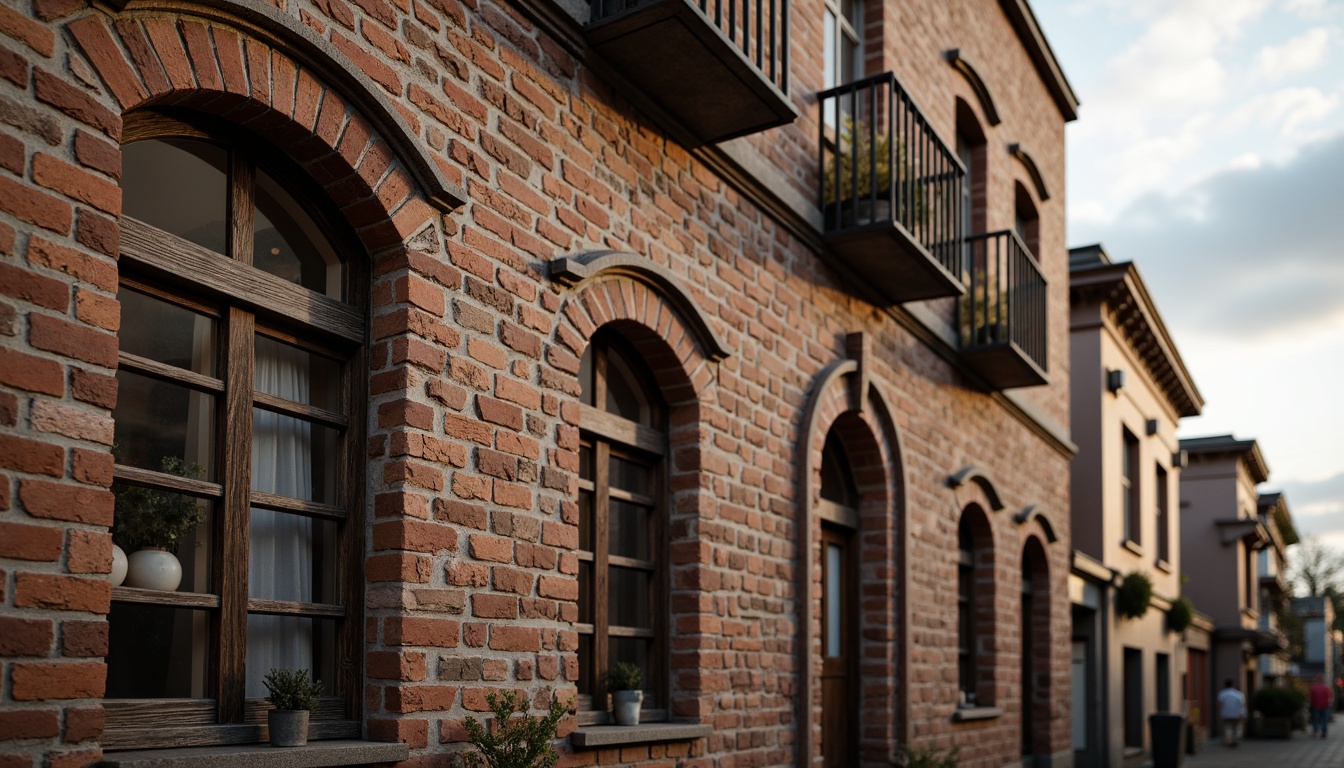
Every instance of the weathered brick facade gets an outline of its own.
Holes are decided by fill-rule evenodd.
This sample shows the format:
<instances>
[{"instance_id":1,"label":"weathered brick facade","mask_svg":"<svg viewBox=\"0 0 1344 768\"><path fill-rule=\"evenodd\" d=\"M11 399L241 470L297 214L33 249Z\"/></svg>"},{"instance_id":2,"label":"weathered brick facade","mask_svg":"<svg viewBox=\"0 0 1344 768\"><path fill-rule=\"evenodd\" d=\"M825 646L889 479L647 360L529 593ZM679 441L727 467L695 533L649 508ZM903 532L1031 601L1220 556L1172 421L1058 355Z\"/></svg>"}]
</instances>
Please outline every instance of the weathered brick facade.
<instances>
[{"instance_id":1,"label":"weathered brick facade","mask_svg":"<svg viewBox=\"0 0 1344 768\"><path fill-rule=\"evenodd\" d=\"M1037 662L1031 754L1069 765L1068 267L1064 239L1064 120L1073 118L1025 4L913 0L869 5L866 70L894 70L943 139L952 144L960 100L984 130L979 216L989 230L1013 227L1015 188L1030 190L1039 216L1037 257L1047 281L1049 385L994 393L960 361L952 299L884 308L825 252L818 228L817 99L822 84L821 1L800 0L790 9L790 94L797 122L715 147L685 148L615 88L582 44L581 25L548 0L297 0L182 3L22 0L0 7L0 642L0 767L88 765L103 756L113 472L122 116L152 106L194 111L237 125L299 162L355 229L368 259L367 454L362 531L364 594L361 722L365 738L409 744L412 765L445 765L490 689L525 690L538 704L574 693L578 664L580 357L598 328L614 328L641 352L668 403L669 715L713 727L707 738L565 752L565 765L818 766L821 745L819 517L814 514L823 442L833 426L846 444L861 497L861 750L865 764L887 764L897 744L960 749L964 766L1014 765L1022 755L1023 552L1041 553L1047 595L1032 623ZM957 523L973 504L988 526L975 631L983 718L958 718ZM947 62L950 48L975 65L1002 122L991 121L971 80ZM1038 178L1010 150L1027 149Z\"/></svg>"}]
</instances>

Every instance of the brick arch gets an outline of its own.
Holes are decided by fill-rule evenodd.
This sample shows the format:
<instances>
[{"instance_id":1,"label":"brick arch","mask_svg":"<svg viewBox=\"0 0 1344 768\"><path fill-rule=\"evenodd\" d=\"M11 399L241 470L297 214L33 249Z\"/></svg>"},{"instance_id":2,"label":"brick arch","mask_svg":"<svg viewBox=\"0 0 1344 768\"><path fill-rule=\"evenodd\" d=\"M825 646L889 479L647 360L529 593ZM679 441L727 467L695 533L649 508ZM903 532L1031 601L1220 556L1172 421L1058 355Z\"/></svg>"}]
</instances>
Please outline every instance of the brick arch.
<instances>
[{"instance_id":1,"label":"brick arch","mask_svg":"<svg viewBox=\"0 0 1344 768\"><path fill-rule=\"evenodd\" d=\"M910 667L907 634L899 629L910 624L903 593L908 584L905 557L908 532L903 511L905 482L900 436L887 399L865 370L874 360L860 334L847 338L849 358L832 362L816 379L800 430L797 458L800 543L797 593L803 597L797 606L802 639L799 645L801 686L797 757L798 766L810 766L821 751L820 690L814 683L821 662L819 605L811 597L819 587L821 564L814 553L821 534L821 520L813 513L820 496L821 461L826 438L834 429L845 445L860 495L860 554L864 589L861 612L860 710L864 713L860 727L860 757L865 761L887 761L892 742L908 742L909 686L901 674Z\"/></svg>"},{"instance_id":2,"label":"brick arch","mask_svg":"<svg viewBox=\"0 0 1344 768\"><path fill-rule=\"evenodd\" d=\"M255 134L291 158L314 179L350 223L371 255L400 245L438 219L433 207L417 190L416 181L394 149L342 92L283 50L239 29L182 15L125 15L114 20L96 12L69 22L68 29L124 113L149 106L184 108L217 117Z\"/></svg>"}]
</instances>

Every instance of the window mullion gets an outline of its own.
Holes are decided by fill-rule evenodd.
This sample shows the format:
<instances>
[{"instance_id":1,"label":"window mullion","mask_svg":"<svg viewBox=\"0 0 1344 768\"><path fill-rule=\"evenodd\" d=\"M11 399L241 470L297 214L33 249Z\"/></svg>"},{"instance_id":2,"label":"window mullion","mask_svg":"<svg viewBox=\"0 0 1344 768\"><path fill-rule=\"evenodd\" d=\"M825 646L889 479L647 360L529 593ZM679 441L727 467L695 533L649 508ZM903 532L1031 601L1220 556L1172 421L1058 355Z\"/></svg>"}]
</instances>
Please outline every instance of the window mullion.
<instances>
[{"instance_id":1,"label":"window mullion","mask_svg":"<svg viewBox=\"0 0 1344 768\"><path fill-rule=\"evenodd\" d=\"M227 320L226 358L223 366L226 385L222 423L228 427L219 430L224 494L219 515L220 534L216 539L216 563L220 593L218 644L218 716L221 723L241 723L244 713L249 546L251 466L250 455L252 440L252 392L254 380L254 316L236 308L230 308Z\"/></svg>"},{"instance_id":2,"label":"window mullion","mask_svg":"<svg viewBox=\"0 0 1344 768\"><path fill-rule=\"evenodd\" d=\"M595 703L604 709L606 689L605 674L610 665L608 629L609 625L609 576L608 567L609 545L609 505L610 445L604 441L597 441L594 447L594 475L593 532L594 544L593 593L592 597L594 621L592 687Z\"/></svg>"},{"instance_id":3,"label":"window mullion","mask_svg":"<svg viewBox=\"0 0 1344 768\"><path fill-rule=\"evenodd\" d=\"M253 246L255 226L254 211L255 167L235 150L230 153L231 161L230 186L230 257L242 264L253 265Z\"/></svg>"}]
</instances>

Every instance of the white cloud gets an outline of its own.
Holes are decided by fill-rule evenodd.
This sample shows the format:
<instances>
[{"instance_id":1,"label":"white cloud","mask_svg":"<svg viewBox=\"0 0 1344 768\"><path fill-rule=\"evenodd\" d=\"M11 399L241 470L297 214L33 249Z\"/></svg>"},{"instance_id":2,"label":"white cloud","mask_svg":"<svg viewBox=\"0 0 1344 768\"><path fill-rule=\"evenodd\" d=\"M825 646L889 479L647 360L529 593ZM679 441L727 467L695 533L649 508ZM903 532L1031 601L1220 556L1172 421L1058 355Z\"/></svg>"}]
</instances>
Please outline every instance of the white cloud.
<instances>
[{"instance_id":1,"label":"white cloud","mask_svg":"<svg viewBox=\"0 0 1344 768\"><path fill-rule=\"evenodd\" d=\"M1322 27L1316 27L1297 37L1291 39L1279 46L1268 46L1261 49L1256 59L1257 71L1274 78L1280 78L1289 74L1307 72L1317 69L1325 62L1332 37L1332 30Z\"/></svg>"},{"instance_id":2,"label":"white cloud","mask_svg":"<svg viewBox=\"0 0 1344 768\"><path fill-rule=\"evenodd\" d=\"M1326 94L1314 87L1292 87L1254 97L1233 111L1228 118L1228 127L1240 128L1250 124L1277 130L1282 137L1301 137L1300 128L1328 117L1340 105L1340 94Z\"/></svg>"},{"instance_id":3,"label":"white cloud","mask_svg":"<svg viewBox=\"0 0 1344 768\"><path fill-rule=\"evenodd\" d=\"M1233 158L1227 163L1226 170L1255 170L1260 168L1263 164L1262 158L1256 152L1249 152L1237 156Z\"/></svg>"}]
</instances>

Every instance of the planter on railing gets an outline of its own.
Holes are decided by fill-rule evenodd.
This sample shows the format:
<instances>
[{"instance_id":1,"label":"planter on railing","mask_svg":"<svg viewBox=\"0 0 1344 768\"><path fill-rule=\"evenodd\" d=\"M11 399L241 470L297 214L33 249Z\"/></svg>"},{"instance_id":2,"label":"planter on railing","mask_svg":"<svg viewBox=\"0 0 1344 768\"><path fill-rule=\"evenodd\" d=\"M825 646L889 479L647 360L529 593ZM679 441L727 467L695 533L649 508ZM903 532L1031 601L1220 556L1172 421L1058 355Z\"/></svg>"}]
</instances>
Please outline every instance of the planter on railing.
<instances>
[{"instance_id":1,"label":"planter on railing","mask_svg":"<svg viewBox=\"0 0 1344 768\"><path fill-rule=\"evenodd\" d=\"M691 142L712 143L793 122L798 115L787 95L789 61L788 0L593 0L586 35L590 45L612 64L622 77L665 111L667 115L691 133Z\"/></svg>"},{"instance_id":2,"label":"planter on railing","mask_svg":"<svg viewBox=\"0 0 1344 768\"><path fill-rule=\"evenodd\" d=\"M962 251L969 290L958 304L958 323L963 357L995 390L1047 384L1047 285L1037 262L1015 231L1001 231L966 237Z\"/></svg>"},{"instance_id":3,"label":"planter on railing","mask_svg":"<svg viewBox=\"0 0 1344 768\"><path fill-rule=\"evenodd\" d=\"M961 294L961 194L965 171L956 155L934 130L892 73L887 72L819 93L820 198L826 241L831 251L879 291L889 304Z\"/></svg>"}]
</instances>

